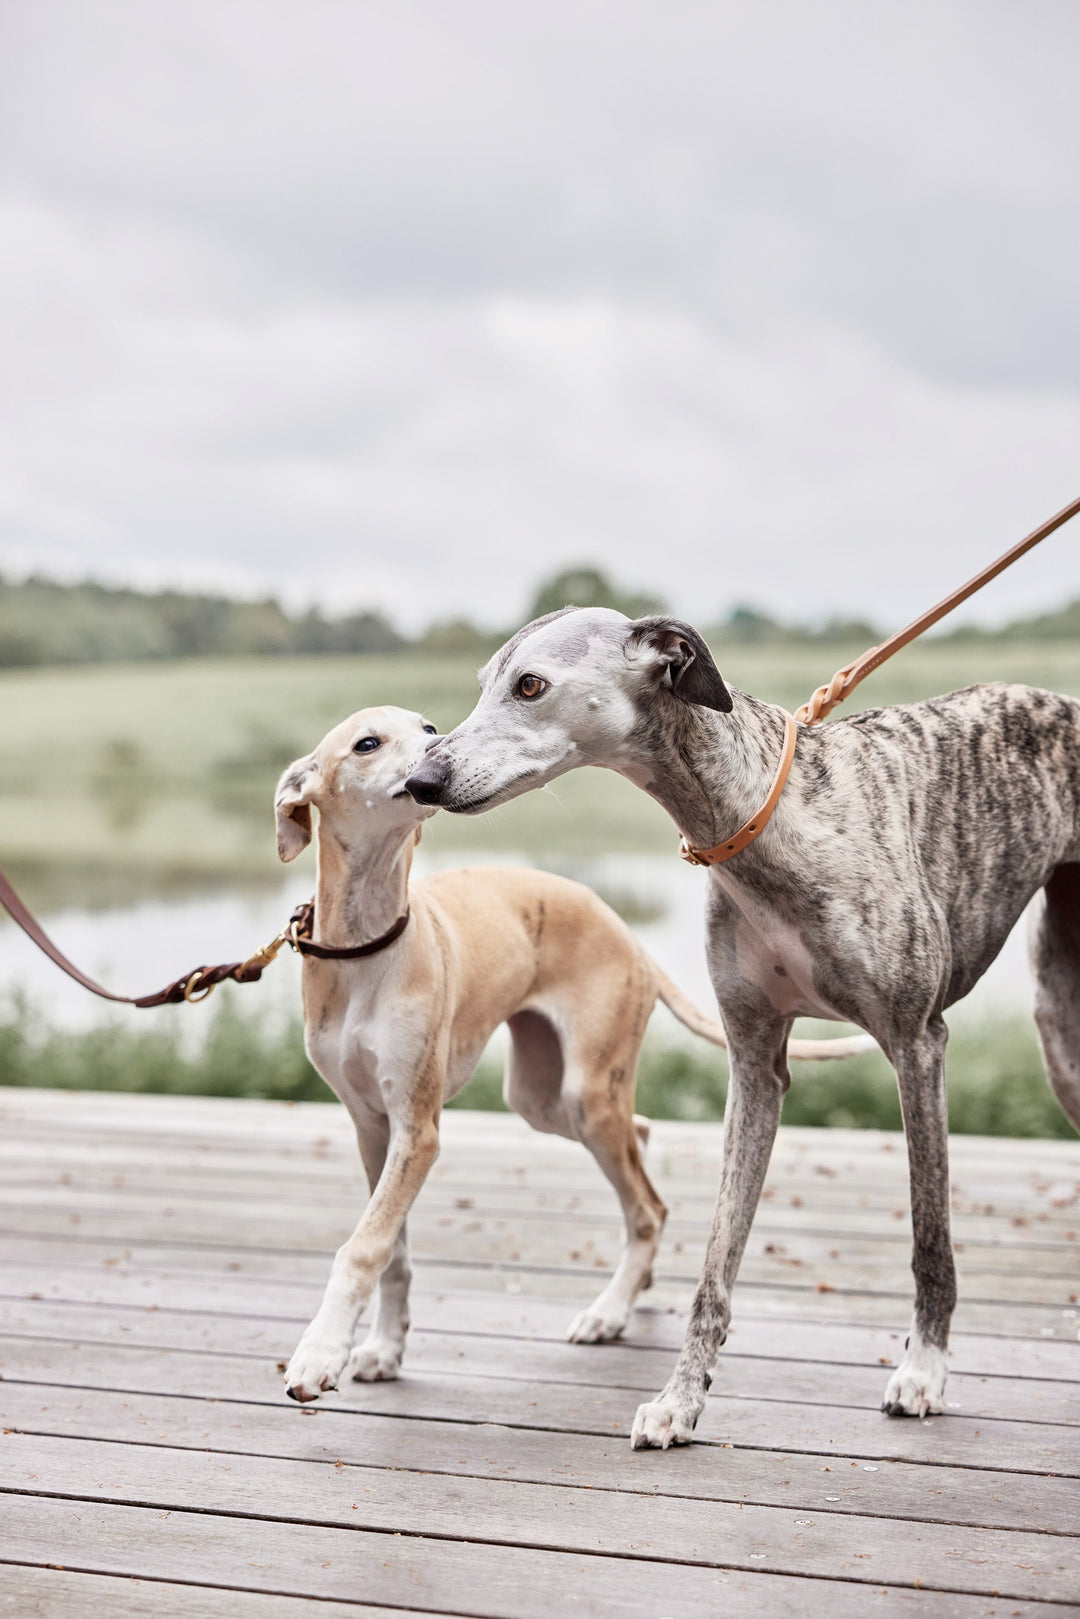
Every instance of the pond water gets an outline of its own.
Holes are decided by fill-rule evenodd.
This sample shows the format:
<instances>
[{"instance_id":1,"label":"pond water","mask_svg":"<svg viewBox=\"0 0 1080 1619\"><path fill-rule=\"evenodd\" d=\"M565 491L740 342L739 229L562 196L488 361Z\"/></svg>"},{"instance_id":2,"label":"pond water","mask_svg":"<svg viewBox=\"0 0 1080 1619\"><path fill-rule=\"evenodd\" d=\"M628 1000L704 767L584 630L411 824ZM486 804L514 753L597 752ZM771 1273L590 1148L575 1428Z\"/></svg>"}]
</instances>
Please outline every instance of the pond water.
<instances>
[{"instance_id":1,"label":"pond water","mask_svg":"<svg viewBox=\"0 0 1080 1619\"><path fill-rule=\"evenodd\" d=\"M166 897L84 907L55 904L41 908L41 919L57 943L81 968L122 993L140 994L154 990L201 962L238 959L250 954L283 926L295 904L311 895L311 868L274 875L257 884L208 886ZM715 1007L704 958L704 874L668 854L619 854L561 864L563 874L588 883L625 916L659 964L706 1011ZM116 1017L135 1023L160 1015L100 1002L62 975L4 916L0 926L0 991L23 990L46 1019L62 1027L84 1027ZM954 1019L1030 1009L1032 991L1023 918L998 958L971 995L952 1012ZM237 991L245 1011L274 1018L299 1012L298 960L287 951L259 983ZM416 875L459 864L534 864L532 860L501 851L490 856L432 855L420 849ZM672 1037L680 1028L662 1007L657 1014L656 1032ZM196 1039L201 1022L193 1009L191 1028Z\"/></svg>"}]
</instances>

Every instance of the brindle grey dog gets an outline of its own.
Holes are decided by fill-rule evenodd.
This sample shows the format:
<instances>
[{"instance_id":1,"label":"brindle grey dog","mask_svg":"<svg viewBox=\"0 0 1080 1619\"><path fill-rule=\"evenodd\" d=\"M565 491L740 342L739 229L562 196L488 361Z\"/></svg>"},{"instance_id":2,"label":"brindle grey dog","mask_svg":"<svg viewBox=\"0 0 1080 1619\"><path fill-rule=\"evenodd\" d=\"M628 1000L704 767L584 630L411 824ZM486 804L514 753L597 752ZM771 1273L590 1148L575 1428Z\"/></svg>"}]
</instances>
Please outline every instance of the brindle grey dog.
<instances>
[{"instance_id":1,"label":"brindle grey dog","mask_svg":"<svg viewBox=\"0 0 1080 1619\"><path fill-rule=\"evenodd\" d=\"M732 1055L723 1167L707 1253L682 1352L665 1390L636 1413L634 1447L689 1443L730 1321L730 1296L767 1168L789 1076L784 1051L796 1015L849 1020L875 1036L897 1071L909 1152L916 1300L905 1359L889 1380L882 1409L894 1416L942 1410L948 1331L957 1293L949 1227L944 1011L978 982L1032 896L1042 890L1035 935L1036 1015L1050 1080L1070 1120L1080 1129L1080 702L1026 686L978 685L929 702L865 712L819 728L800 727L793 768L775 814L757 841L708 874L708 959ZM460 813L481 812L586 763L616 770L657 798L694 847L710 847L731 835L763 801L781 753L783 711L726 686L698 632L665 616L632 621L613 611L568 609L530 623L504 646L481 673L482 697L470 718L433 747L406 785L418 800Z\"/></svg>"}]
</instances>

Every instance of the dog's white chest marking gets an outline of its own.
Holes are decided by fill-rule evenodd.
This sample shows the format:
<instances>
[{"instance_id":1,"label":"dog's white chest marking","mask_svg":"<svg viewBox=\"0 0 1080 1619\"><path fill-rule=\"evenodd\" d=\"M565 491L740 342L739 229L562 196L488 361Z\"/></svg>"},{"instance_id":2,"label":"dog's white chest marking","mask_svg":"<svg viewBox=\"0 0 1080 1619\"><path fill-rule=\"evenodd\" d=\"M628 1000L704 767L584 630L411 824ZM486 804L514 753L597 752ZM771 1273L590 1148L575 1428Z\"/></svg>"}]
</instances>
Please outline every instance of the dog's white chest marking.
<instances>
[{"instance_id":1,"label":"dog's white chest marking","mask_svg":"<svg viewBox=\"0 0 1080 1619\"><path fill-rule=\"evenodd\" d=\"M735 929L735 951L739 971L758 985L774 1008L782 1013L836 1019L840 1014L820 997L814 986L813 962L797 930L766 912L750 907L743 896L725 887L725 895L736 904L739 914Z\"/></svg>"}]
</instances>

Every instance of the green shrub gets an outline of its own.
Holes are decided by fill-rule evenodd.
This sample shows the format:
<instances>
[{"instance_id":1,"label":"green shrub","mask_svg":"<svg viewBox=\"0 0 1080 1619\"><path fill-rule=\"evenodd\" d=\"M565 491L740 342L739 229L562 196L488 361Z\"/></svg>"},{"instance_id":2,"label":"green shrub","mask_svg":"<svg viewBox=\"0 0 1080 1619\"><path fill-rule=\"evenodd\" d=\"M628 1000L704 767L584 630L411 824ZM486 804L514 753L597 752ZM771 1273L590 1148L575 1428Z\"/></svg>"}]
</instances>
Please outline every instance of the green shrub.
<instances>
[{"instance_id":1,"label":"green shrub","mask_svg":"<svg viewBox=\"0 0 1080 1619\"><path fill-rule=\"evenodd\" d=\"M333 1096L306 1059L299 1019L273 1024L241 1010L238 1001L226 990L218 993L202 1043L193 1042L182 1013L154 1013L144 1026L131 1027L117 1019L84 1031L49 1029L23 997L13 997L0 1017L0 1085L324 1101ZM1004 1018L978 1026L962 1024L950 1041L948 1063L950 1126L955 1133L1070 1138L1076 1136L1049 1089L1030 1020ZM895 1078L884 1057L876 1053L839 1062L793 1065L793 1083L784 1103L784 1123L815 1126L900 1129L902 1122ZM710 1048L647 1042L642 1053L635 1106L645 1116L689 1121L722 1119L727 1089L727 1059ZM501 1065L488 1056L451 1107L502 1110Z\"/></svg>"}]
</instances>

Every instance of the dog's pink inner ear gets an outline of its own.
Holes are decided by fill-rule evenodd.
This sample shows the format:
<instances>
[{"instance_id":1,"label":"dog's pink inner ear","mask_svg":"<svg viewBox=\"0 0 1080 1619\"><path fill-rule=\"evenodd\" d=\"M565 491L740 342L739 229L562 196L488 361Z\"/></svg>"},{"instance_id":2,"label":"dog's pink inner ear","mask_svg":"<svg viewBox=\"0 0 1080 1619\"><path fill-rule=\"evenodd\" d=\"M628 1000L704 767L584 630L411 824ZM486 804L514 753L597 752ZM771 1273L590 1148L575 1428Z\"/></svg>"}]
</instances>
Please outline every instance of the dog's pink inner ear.
<instances>
[{"instance_id":1,"label":"dog's pink inner ear","mask_svg":"<svg viewBox=\"0 0 1080 1619\"><path fill-rule=\"evenodd\" d=\"M296 858L311 842L312 832L312 821L310 803L305 801L279 801L276 806L276 832L279 858L286 864Z\"/></svg>"}]
</instances>

